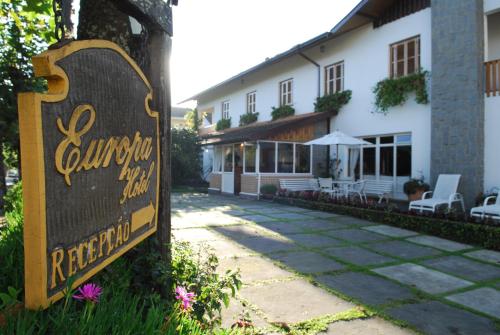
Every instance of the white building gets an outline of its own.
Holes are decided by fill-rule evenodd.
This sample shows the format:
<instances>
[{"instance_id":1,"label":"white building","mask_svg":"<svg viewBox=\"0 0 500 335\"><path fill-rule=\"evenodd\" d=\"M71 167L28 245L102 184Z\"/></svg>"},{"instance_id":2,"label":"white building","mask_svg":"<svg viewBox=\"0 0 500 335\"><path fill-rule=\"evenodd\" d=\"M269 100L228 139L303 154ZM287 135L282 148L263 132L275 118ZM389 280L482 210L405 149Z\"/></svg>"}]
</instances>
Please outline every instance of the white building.
<instances>
[{"instance_id":1,"label":"white building","mask_svg":"<svg viewBox=\"0 0 500 335\"><path fill-rule=\"evenodd\" d=\"M256 196L261 184L278 183L278 179L327 174L328 160L336 156L333 146L328 154L321 147L307 148L302 143L337 129L349 135L365 139L374 144L363 148L359 154L344 149L339 152L343 177L392 180L394 184L393 198L402 198L402 184L411 177L423 177L432 184L439 173L462 173L462 191L470 202L477 192L500 185L500 156L497 148L500 143L500 93L500 63L495 63L500 57L500 0L432 0L404 0L363 0L340 22L330 31L299 45L190 98L197 101L199 112L205 116L205 123L200 132L209 146L207 152L214 152L210 187L212 191ZM410 75L420 69L428 71L427 85L429 104L415 103L415 95L411 94L403 105L391 108L384 114L375 110L373 89L380 80ZM352 99L337 112L313 113L316 97L344 90L352 90ZM295 116L271 122L271 108L290 104L295 110ZM245 127L238 127L239 115L258 112L258 122ZM215 132L215 126L222 118L231 120L231 129Z\"/></svg>"}]
</instances>

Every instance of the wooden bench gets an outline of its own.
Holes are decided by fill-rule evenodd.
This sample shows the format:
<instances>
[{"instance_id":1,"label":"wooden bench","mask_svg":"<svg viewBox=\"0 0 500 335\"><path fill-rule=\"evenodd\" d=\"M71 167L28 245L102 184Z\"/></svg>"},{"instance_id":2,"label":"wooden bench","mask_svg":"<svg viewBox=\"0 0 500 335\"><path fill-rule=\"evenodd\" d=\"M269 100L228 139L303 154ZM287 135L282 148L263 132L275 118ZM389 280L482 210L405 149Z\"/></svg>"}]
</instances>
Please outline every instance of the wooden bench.
<instances>
[{"instance_id":1,"label":"wooden bench","mask_svg":"<svg viewBox=\"0 0 500 335\"><path fill-rule=\"evenodd\" d=\"M314 191L319 190L318 182L316 179L310 178L304 178L302 179L280 179L280 187L281 189L285 189L289 191Z\"/></svg>"},{"instance_id":2,"label":"wooden bench","mask_svg":"<svg viewBox=\"0 0 500 335\"><path fill-rule=\"evenodd\" d=\"M363 193L370 195L377 195L379 198L378 202L380 203L383 201L384 197L388 203L389 199L389 195L393 192L393 181L375 180L365 180L365 184L363 189Z\"/></svg>"}]
</instances>

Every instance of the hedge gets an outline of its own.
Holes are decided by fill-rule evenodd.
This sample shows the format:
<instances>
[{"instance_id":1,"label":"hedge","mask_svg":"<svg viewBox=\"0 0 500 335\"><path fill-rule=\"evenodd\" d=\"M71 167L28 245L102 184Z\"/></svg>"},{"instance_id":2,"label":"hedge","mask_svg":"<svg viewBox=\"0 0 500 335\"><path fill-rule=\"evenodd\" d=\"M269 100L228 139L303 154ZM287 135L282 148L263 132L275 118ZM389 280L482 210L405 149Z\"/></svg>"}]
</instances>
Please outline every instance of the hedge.
<instances>
[{"instance_id":1,"label":"hedge","mask_svg":"<svg viewBox=\"0 0 500 335\"><path fill-rule=\"evenodd\" d=\"M483 224L448 220L400 213L395 212L361 208L293 198L280 197L276 196L273 201L279 203L305 208L330 212L345 215L407 229L460 242L500 251L500 227Z\"/></svg>"}]
</instances>

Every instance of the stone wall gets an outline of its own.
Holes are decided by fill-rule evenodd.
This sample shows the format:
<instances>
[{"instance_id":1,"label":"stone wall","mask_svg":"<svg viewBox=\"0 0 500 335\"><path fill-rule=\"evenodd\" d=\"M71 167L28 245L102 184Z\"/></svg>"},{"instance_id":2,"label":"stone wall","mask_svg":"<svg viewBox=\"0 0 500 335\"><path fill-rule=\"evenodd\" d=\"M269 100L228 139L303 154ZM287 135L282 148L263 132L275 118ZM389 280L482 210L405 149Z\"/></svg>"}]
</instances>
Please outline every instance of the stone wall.
<instances>
[{"instance_id":1,"label":"stone wall","mask_svg":"<svg viewBox=\"0 0 500 335\"><path fill-rule=\"evenodd\" d=\"M209 177L209 188L219 189L220 191L221 187L221 174L216 174L212 173Z\"/></svg>"},{"instance_id":2,"label":"stone wall","mask_svg":"<svg viewBox=\"0 0 500 335\"><path fill-rule=\"evenodd\" d=\"M483 85L484 33L483 0L432 0L432 30L431 117L431 181L434 186L439 174L454 173L463 175L459 191L465 196L467 207L473 205L474 197L483 190L484 168L484 89Z\"/></svg>"},{"instance_id":3,"label":"stone wall","mask_svg":"<svg viewBox=\"0 0 500 335\"><path fill-rule=\"evenodd\" d=\"M245 193L256 194L257 194L258 180L256 175L241 175L241 192Z\"/></svg>"}]
</instances>

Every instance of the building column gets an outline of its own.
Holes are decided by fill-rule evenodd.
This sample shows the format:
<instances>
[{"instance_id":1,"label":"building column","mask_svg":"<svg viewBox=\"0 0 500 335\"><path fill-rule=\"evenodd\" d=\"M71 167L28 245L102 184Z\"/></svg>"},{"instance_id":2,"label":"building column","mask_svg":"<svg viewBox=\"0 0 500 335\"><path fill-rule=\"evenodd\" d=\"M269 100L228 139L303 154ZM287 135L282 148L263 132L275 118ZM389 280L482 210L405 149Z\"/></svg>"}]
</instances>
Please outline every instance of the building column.
<instances>
[{"instance_id":1,"label":"building column","mask_svg":"<svg viewBox=\"0 0 500 335\"><path fill-rule=\"evenodd\" d=\"M432 42L431 103L431 180L434 186L439 174L462 174L460 191L464 196L468 207L473 206L475 196L483 191L484 169L484 92L483 73L484 51L484 17L482 0L432 0Z\"/></svg>"}]
</instances>

